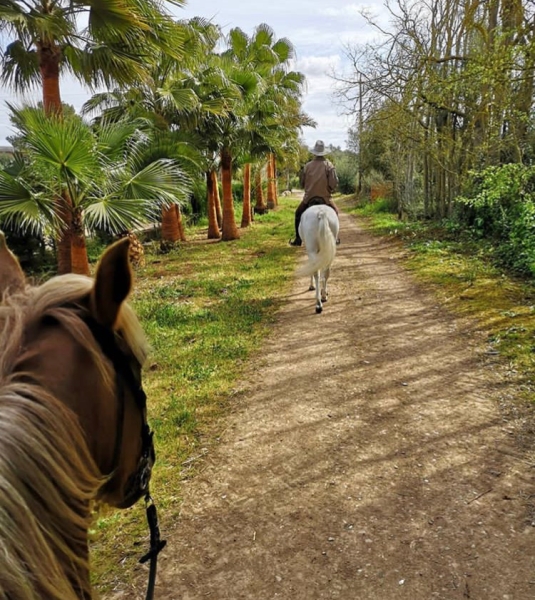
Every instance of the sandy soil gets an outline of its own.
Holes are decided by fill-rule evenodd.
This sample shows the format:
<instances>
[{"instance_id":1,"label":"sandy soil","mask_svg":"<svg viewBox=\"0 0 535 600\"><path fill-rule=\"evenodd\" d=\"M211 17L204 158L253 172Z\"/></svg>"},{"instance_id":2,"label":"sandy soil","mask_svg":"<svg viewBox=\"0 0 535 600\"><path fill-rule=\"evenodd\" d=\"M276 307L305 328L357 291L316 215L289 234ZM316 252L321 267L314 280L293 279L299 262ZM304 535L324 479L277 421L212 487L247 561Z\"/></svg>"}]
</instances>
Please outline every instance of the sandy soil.
<instances>
[{"instance_id":1,"label":"sandy soil","mask_svg":"<svg viewBox=\"0 0 535 600\"><path fill-rule=\"evenodd\" d=\"M364 233L353 218L342 214L340 245L330 281L330 297L322 315L316 315L307 279L297 279L268 340L258 369L245 373L224 433L201 460L198 475L183 484L185 497L180 518L160 559L156 596L159 600L304 600L327 599L362 600L423 599L526 600L535 598L535 461L525 431L526 413L514 403L514 389L475 325L455 318L402 267L397 246ZM143 598L143 591L123 597Z\"/></svg>"}]
</instances>

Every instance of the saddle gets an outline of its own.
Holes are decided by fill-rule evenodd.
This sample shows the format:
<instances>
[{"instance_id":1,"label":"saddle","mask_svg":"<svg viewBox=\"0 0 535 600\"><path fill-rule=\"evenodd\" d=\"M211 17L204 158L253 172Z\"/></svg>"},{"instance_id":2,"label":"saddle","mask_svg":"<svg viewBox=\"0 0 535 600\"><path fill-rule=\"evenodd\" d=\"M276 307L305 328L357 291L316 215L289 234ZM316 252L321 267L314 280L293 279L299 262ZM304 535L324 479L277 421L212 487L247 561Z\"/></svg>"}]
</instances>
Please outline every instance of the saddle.
<instances>
[{"instance_id":1,"label":"saddle","mask_svg":"<svg viewBox=\"0 0 535 600\"><path fill-rule=\"evenodd\" d=\"M329 203L323 198L318 196L314 196L306 201L306 208L317 205L328 205Z\"/></svg>"}]
</instances>

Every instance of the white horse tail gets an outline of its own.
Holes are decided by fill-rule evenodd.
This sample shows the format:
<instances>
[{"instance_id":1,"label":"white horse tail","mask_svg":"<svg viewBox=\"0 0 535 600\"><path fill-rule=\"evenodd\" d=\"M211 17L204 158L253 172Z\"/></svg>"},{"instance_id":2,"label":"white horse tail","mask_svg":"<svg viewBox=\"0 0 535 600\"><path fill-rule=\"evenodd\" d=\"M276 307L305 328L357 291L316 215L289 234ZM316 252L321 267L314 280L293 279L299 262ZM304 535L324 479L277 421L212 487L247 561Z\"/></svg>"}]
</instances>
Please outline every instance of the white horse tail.
<instances>
[{"instance_id":1,"label":"white horse tail","mask_svg":"<svg viewBox=\"0 0 535 600\"><path fill-rule=\"evenodd\" d=\"M318 222L317 239L319 250L317 253L308 252L308 262L297 270L297 276L310 276L317 272L330 267L336 255L336 240L329 225L328 215L325 210L320 210L317 215Z\"/></svg>"}]
</instances>

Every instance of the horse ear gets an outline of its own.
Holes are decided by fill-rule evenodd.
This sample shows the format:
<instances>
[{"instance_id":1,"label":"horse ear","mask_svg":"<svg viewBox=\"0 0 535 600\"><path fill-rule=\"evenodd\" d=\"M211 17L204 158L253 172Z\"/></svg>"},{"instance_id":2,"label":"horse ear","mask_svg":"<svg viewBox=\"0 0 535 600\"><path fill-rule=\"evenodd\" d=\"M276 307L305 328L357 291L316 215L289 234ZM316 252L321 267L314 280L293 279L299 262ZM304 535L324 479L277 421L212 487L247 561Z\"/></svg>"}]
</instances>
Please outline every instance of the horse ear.
<instances>
[{"instance_id":1,"label":"horse ear","mask_svg":"<svg viewBox=\"0 0 535 600\"><path fill-rule=\"evenodd\" d=\"M91 292L90 305L93 315L100 324L112 328L115 324L122 305L131 291L133 278L132 271L129 260L129 241L127 237L109 246L101 258L96 272L94 285Z\"/></svg>"},{"instance_id":2,"label":"horse ear","mask_svg":"<svg viewBox=\"0 0 535 600\"><path fill-rule=\"evenodd\" d=\"M25 283L25 276L18 260L12 252L8 248L4 233L0 230L0 296L3 296L8 289L11 291L16 291L22 289Z\"/></svg>"}]
</instances>

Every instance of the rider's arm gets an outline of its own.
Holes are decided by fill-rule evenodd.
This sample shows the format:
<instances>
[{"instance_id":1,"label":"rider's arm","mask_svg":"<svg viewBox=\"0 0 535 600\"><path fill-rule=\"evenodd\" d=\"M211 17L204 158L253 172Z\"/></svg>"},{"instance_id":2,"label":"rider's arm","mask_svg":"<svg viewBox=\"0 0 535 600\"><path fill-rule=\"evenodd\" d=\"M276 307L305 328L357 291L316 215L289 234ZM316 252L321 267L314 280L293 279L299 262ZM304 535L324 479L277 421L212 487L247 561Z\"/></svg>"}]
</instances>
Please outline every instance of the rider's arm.
<instances>
[{"instance_id":1,"label":"rider's arm","mask_svg":"<svg viewBox=\"0 0 535 600\"><path fill-rule=\"evenodd\" d=\"M339 181L338 178L334 165L330 165L330 167L328 171L328 186L331 193L332 193L337 189Z\"/></svg>"}]
</instances>

